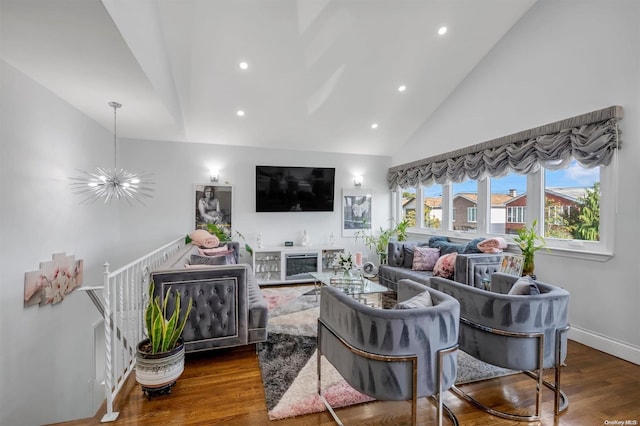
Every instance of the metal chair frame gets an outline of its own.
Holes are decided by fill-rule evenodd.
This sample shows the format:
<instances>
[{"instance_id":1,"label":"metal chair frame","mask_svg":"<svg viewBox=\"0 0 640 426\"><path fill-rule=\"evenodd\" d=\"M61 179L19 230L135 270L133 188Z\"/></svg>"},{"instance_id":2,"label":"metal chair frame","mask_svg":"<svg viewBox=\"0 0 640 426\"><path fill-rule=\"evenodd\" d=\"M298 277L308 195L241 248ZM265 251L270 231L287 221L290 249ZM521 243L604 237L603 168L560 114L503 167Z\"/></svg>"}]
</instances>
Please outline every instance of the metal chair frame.
<instances>
[{"instance_id":1,"label":"metal chair frame","mask_svg":"<svg viewBox=\"0 0 640 426\"><path fill-rule=\"evenodd\" d=\"M417 423L417 392L418 384L417 363L418 359L417 355L405 355L401 356L383 355L376 354L364 351L353 346L338 335L320 319L318 319L318 342L320 342L323 330L329 331L339 342L353 353L362 357L373 360L387 362L411 362L412 366L412 412L411 416L412 420L411 424L415 426ZM438 390L437 397L433 395L429 399L437 408L437 415L438 425L442 426L443 410L454 426L460 425L455 415L442 401L443 364L445 355L453 352L458 349L458 344L444 349L438 350L437 381L437 386ZM318 343L317 358L317 377L318 375L317 388L318 394L326 407L338 425L342 426L344 425L322 393L321 380L321 364L322 352Z\"/></svg>"},{"instance_id":2,"label":"metal chair frame","mask_svg":"<svg viewBox=\"0 0 640 426\"><path fill-rule=\"evenodd\" d=\"M561 341L562 334L567 333L570 328L567 324L567 326L556 330L554 375L555 383L553 384L543 379L544 341L544 333L534 333L514 332L497 329L479 324L462 317L461 316L460 323L492 334L510 337L523 338L534 338L538 339L538 368L534 371L523 371L523 373L536 380L536 406L534 415L521 415L498 410L491 408L480 402L456 386L452 386L451 390L454 394L472 404L478 408L488 413L505 419L525 421L538 421L541 417L542 395L541 390L543 385L554 391L554 414L558 415L567 409L569 401L565 393L560 389L561 369Z\"/></svg>"}]
</instances>

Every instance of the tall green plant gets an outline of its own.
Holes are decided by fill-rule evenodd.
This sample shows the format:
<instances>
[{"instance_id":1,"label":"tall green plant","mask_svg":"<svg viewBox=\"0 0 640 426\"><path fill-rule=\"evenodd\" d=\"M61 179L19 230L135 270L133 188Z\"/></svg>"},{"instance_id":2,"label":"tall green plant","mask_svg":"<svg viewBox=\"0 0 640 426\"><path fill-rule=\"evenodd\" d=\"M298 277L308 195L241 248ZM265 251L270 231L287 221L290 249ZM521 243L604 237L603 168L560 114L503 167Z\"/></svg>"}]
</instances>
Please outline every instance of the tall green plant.
<instances>
[{"instance_id":1,"label":"tall green plant","mask_svg":"<svg viewBox=\"0 0 640 426\"><path fill-rule=\"evenodd\" d=\"M192 307L192 300L190 297L187 309L181 322L179 318L181 309L181 298L179 292L176 290L175 305L173 313L167 319L167 309L171 288L169 288L161 305L159 296L154 297L154 282L152 281L149 287L149 301L145 313L145 323L153 355L154 354L167 351L173 349L185 326Z\"/></svg>"}]
</instances>

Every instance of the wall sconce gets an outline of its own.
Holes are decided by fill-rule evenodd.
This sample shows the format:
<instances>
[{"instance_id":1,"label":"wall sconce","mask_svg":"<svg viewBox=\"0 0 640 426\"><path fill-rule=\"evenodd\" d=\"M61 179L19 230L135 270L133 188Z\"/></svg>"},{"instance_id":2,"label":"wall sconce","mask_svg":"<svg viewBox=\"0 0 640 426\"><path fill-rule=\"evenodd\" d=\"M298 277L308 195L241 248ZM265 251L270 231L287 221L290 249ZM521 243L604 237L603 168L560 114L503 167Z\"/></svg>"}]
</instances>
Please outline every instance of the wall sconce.
<instances>
[{"instance_id":1,"label":"wall sconce","mask_svg":"<svg viewBox=\"0 0 640 426\"><path fill-rule=\"evenodd\" d=\"M354 186L357 187L361 187L363 183L363 176L361 175L355 175L354 178Z\"/></svg>"},{"instance_id":2,"label":"wall sconce","mask_svg":"<svg viewBox=\"0 0 640 426\"><path fill-rule=\"evenodd\" d=\"M210 177L210 181L213 182L218 182L219 180L219 170L215 169L210 169L209 171Z\"/></svg>"}]
</instances>

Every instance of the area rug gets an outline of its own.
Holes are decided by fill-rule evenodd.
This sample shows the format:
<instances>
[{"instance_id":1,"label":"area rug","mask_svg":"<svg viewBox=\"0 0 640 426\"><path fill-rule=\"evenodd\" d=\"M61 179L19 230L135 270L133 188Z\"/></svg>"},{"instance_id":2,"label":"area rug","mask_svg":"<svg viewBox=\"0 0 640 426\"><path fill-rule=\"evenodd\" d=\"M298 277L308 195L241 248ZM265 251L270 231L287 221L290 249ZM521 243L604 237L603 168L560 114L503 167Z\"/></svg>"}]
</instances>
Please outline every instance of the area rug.
<instances>
[{"instance_id":1,"label":"area rug","mask_svg":"<svg viewBox=\"0 0 640 426\"><path fill-rule=\"evenodd\" d=\"M275 420L322 411L326 409L323 403L317 394L317 377L316 330L319 311L319 297L315 294L313 286L291 286L276 288L262 288L269 307L268 341L262 344L259 350L259 359L269 419ZM350 387L327 360L322 357L322 387L324 396L334 408L343 407L374 400ZM476 359L458 350L458 370L456 384L462 384L516 373L516 371L499 368Z\"/></svg>"}]
</instances>

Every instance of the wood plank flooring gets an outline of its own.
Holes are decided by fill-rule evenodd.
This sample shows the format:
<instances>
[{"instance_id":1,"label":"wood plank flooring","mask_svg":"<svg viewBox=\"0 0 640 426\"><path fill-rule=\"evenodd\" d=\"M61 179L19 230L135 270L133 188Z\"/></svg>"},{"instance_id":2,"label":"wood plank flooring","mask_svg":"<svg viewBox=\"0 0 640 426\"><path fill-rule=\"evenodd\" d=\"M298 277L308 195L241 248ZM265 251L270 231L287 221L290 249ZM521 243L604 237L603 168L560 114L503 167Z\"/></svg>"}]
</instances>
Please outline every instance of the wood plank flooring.
<instances>
[{"instance_id":1,"label":"wood plank flooring","mask_svg":"<svg viewBox=\"0 0 640 426\"><path fill-rule=\"evenodd\" d=\"M185 372L178 381L171 395L150 400L145 399L132 374L114 407L120 414L114 425L260 425L280 426L303 425L327 426L335 424L327 412L276 421L268 420L258 360L253 346L244 347L187 356ZM480 411L450 393L444 399L463 426L508 425L526 424L541 425L602 426L619 420L621 425L640 425L640 366L627 362L569 340L567 364L562 370L562 388L569 397L570 405L565 414L553 418L553 393L544 387L543 397L543 419L539 422L528 423L500 419ZM510 404L534 407L535 381L520 374L467 385L462 388L494 408L508 409ZM410 404L403 402L375 402L337 410L345 425L408 425ZM429 402L421 400L418 411L419 425L434 425L436 409ZM104 409L95 418L59 423L60 425L79 426L99 425ZM552 382L550 373L545 377ZM446 418L444 425L450 424Z\"/></svg>"}]
</instances>

